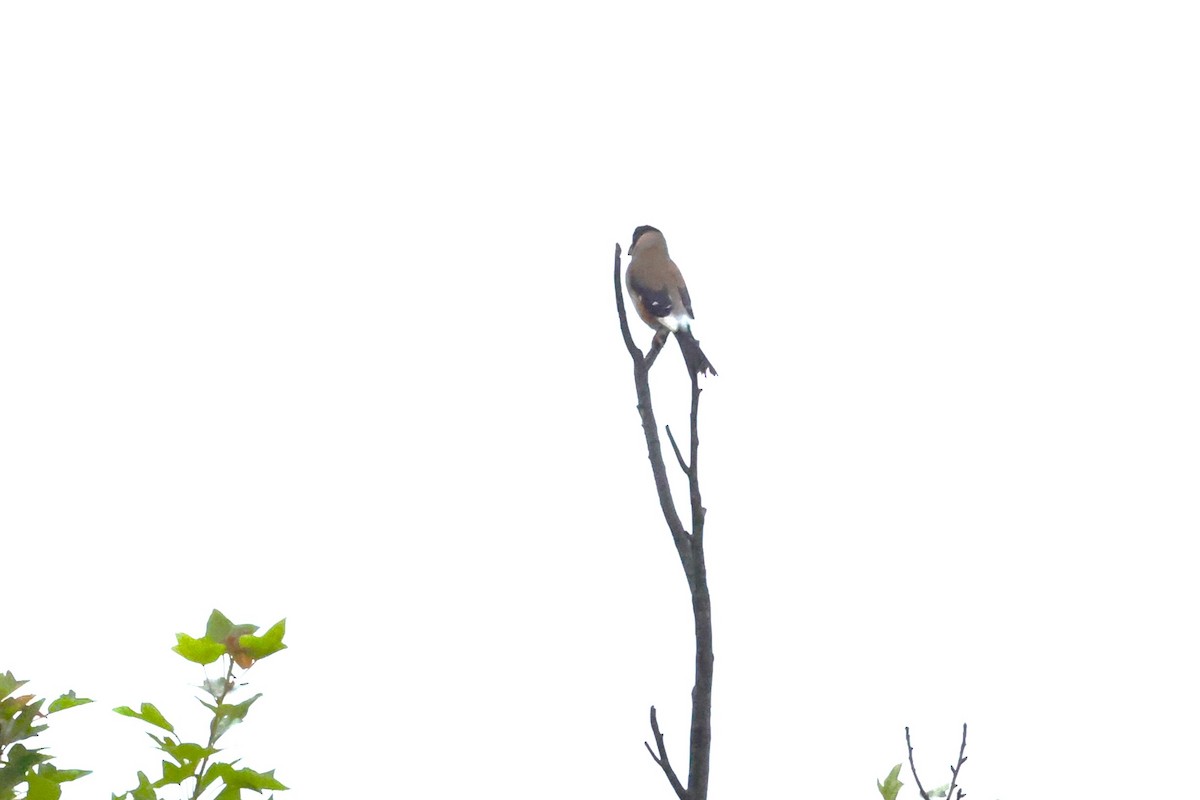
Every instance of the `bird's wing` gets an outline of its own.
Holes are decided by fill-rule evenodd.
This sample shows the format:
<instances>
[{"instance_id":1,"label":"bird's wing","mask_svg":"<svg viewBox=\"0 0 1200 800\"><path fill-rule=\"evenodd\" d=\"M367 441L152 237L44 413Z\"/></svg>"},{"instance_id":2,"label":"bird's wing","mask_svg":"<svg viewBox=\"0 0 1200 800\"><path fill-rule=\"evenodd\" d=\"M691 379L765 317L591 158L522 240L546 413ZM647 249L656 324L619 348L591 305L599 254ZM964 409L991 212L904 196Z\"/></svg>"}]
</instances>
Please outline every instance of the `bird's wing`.
<instances>
[{"instance_id":1,"label":"bird's wing","mask_svg":"<svg viewBox=\"0 0 1200 800\"><path fill-rule=\"evenodd\" d=\"M635 285L634 289L647 313L651 316L657 318L665 318L672 315L673 306L669 291L665 289L655 290L645 290Z\"/></svg>"},{"instance_id":2,"label":"bird's wing","mask_svg":"<svg viewBox=\"0 0 1200 800\"><path fill-rule=\"evenodd\" d=\"M688 316L693 319L695 318L692 308L690 296L686 285L682 285L680 289L680 293L683 304Z\"/></svg>"}]
</instances>

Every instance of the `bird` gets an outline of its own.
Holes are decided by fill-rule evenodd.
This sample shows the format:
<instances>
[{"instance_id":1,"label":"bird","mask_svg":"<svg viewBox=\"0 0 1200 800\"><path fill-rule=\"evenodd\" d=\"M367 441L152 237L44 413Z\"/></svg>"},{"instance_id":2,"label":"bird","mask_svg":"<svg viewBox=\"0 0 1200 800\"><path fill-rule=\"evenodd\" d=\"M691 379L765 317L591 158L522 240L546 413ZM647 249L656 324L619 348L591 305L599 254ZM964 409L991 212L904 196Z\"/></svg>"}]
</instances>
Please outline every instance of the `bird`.
<instances>
[{"instance_id":1,"label":"bird","mask_svg":"<svg viewBox=\"0 0 1200 800\"><path fill-rule=\"evenodd\" d=\"M661 231L649 224L635 228L629 251L631 258L626 274L626 285L638 313L644 322L662 336L674 332L691 375L718 374L701 349L692 332L694 316L689 292L680 270L669 256L665 238Z\"/></svg>"}]
</instances>

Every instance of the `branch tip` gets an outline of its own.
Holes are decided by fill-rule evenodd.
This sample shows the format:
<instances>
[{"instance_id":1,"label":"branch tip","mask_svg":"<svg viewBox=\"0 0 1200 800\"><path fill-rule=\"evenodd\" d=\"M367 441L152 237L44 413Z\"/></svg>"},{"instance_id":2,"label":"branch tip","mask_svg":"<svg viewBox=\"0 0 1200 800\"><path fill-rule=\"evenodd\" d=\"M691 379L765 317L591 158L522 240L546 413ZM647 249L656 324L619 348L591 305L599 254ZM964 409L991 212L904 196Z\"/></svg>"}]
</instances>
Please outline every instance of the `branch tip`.
<instances>
[{"instance_id":1,"label":"branch tip","mask_svg":"<svg viewBox=\"0 0 1200 800\"><path fill-rule=\"evenodd\" d=\"M652 730L658 751L657 756L646 741L644 743L652 758L663 771L680 800L688 800L688 794L669 762L664 743L664 738L658 726L655 707L651 705L650 718Z\"/></svg>"},{"instance_id":2,"label":"branch tip","mask_svg":"<svg viewBox=\"0 0 1200 800\"><path fill-rule=\"evenodd\" d=\"M621 332L628 351L635 364L635 368L643 364L644 360L643 355L634 342L629 328L620 277L621 259L621 248L618 242L615 247L614 266L614 285Z\"/></svg>"},{"instance_id":3,"label":"branch tip","mask_svg":"<svg viewBox=\"0 0 1200 800\"><path fill-rule=\"evenodd\" d=\"M910 768L920 796L924 800L930 800L928 793L925 791L917 773L914 760L909 727L905 726L905 735L908 752Z\"/></svg>"},{"instance_id":4,"label":"branch tip","mask_svg":"<svg viewBox=\"0 0 1200 800\"><path fill-rule=\"evenodd\" d=\"M680 467L686 475L690 476L690 469L685 461L672 433L669 425L664 425L670 443Z\"/></svg>"},{"instance_id":5,"label":"branch tip","mask_svg":"<svg viewBox=\"0 0 1200 800\"><path fill-rule=\"evenodd\" d=\"M947 796L949 798L953 797L959 774L961 768L967 759L965 752L967 733L967 724L963 723L963 733L957 765L951 766L952 778ZM960 787L958 791L958 797L960 798L965 794Z\"/></svg>"}]
</instances>

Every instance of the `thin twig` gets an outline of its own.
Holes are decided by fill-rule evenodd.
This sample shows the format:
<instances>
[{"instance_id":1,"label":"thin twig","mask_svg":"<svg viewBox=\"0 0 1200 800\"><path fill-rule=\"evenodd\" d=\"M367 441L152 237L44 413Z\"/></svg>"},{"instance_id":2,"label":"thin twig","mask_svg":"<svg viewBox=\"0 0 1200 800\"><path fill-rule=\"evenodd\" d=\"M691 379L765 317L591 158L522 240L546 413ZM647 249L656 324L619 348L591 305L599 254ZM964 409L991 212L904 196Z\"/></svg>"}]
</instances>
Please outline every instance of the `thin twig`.
<instances>
[{"instance_id":1,"label":"thin twig","mask_svg":"<svg viewBox=\"0 0 1200 800\"><path fill-rule=\"evenodd\" d=\"M690 476L690 469L686 463L670 429L669 425L664 426L671 445L680 467L686 475Z\"/></svg>"},{"instance_id":2,"label":"thin twig","mask_svg":"<svg viewBox=\"0 0 1200 800\"><path fill-rule=\"evenodd\" d=\"M643 355L634 342L628 324L627 317L620 284L620 267L622 252L621 245L616 243L614 259L615 263L615 287L618 298L618 309L621 331L627 348L636 365L644 361Z\"/></svg>"},{"instance_id":3,"label":"thin twig","mask_svg":"<svg viewBox=\"0 0 1200 800\"><path fill-rule=\"evenodd\" d=\"M651 725L657 748L657 756L647 741L644 743L652 758L662 769L667 778L681 800L687 800L687 792L680 781L670 764L665 747L664 738L658 726L655 707L652 706L650 712Z\"/></svg>"},{"instance_id":4,"label":"thin twig","mask_svg":"<svg viewBox=\"0 0 1200 800\"><path fill-rule=\"evenodd\" d=\"M947 796L948 800L954 800L954 792L960 770L967 759L965 752L967 733L967 724L964 722L962 739L959 757L957 765L951 767L952 775L952 779ZM959 800L966 794L959 788L958 799Z\"/></svg>"},{"instance_id":5,"label":"thin twig","mask_svg":"<svg viewBox=\"0 0 1200 800\"><path fill-rule=\"evenodd\" d=\"M924 789L917 773L913 756L913 750L909 729L906 725L905 730L906 742L908 747L908 751L910 767L920 795L923 800L930 800L928 793Z\"/></svg>"},{"instance_id":6,"label":"thin twig","mask_svg":"<svg viewBox=\"0 0 1200 800\"><path fill-rule=\"evenodd\" d=\"M691 373L691 392L690 435L691 441L690 466L688 470L690 503L692 514L692 529L693 537L697 546L702 545L705 510L702 506L698 476L698 457L699 453L698 422L699 400L701 392L699 385L699 377L698 373Z\"/></svg>"}]
</instances>

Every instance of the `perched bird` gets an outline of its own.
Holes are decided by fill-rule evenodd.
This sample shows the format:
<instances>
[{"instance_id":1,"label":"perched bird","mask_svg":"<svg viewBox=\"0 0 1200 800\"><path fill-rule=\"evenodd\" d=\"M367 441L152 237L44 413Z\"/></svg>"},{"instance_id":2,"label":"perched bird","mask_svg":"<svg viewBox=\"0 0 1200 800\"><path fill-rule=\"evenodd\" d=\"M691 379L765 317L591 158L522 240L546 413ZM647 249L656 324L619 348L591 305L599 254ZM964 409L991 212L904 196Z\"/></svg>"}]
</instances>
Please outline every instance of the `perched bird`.
<instances>
[{"instance_id":1,"label":"perched bird","mask_svg":"<svg viewBox=\"0 0 1200 800\"><path fill-rule=\"evenodd\" d=\"M700 348L690 329L694 318L689 294L681 273L669 256L666 242L662 232L648 224L635 229L629 251L631 258L626 274L626 284L639 316L662 336L672 331L678 341L688 368L694 374L718 374Z\"/></svg>"}]
</instances>

